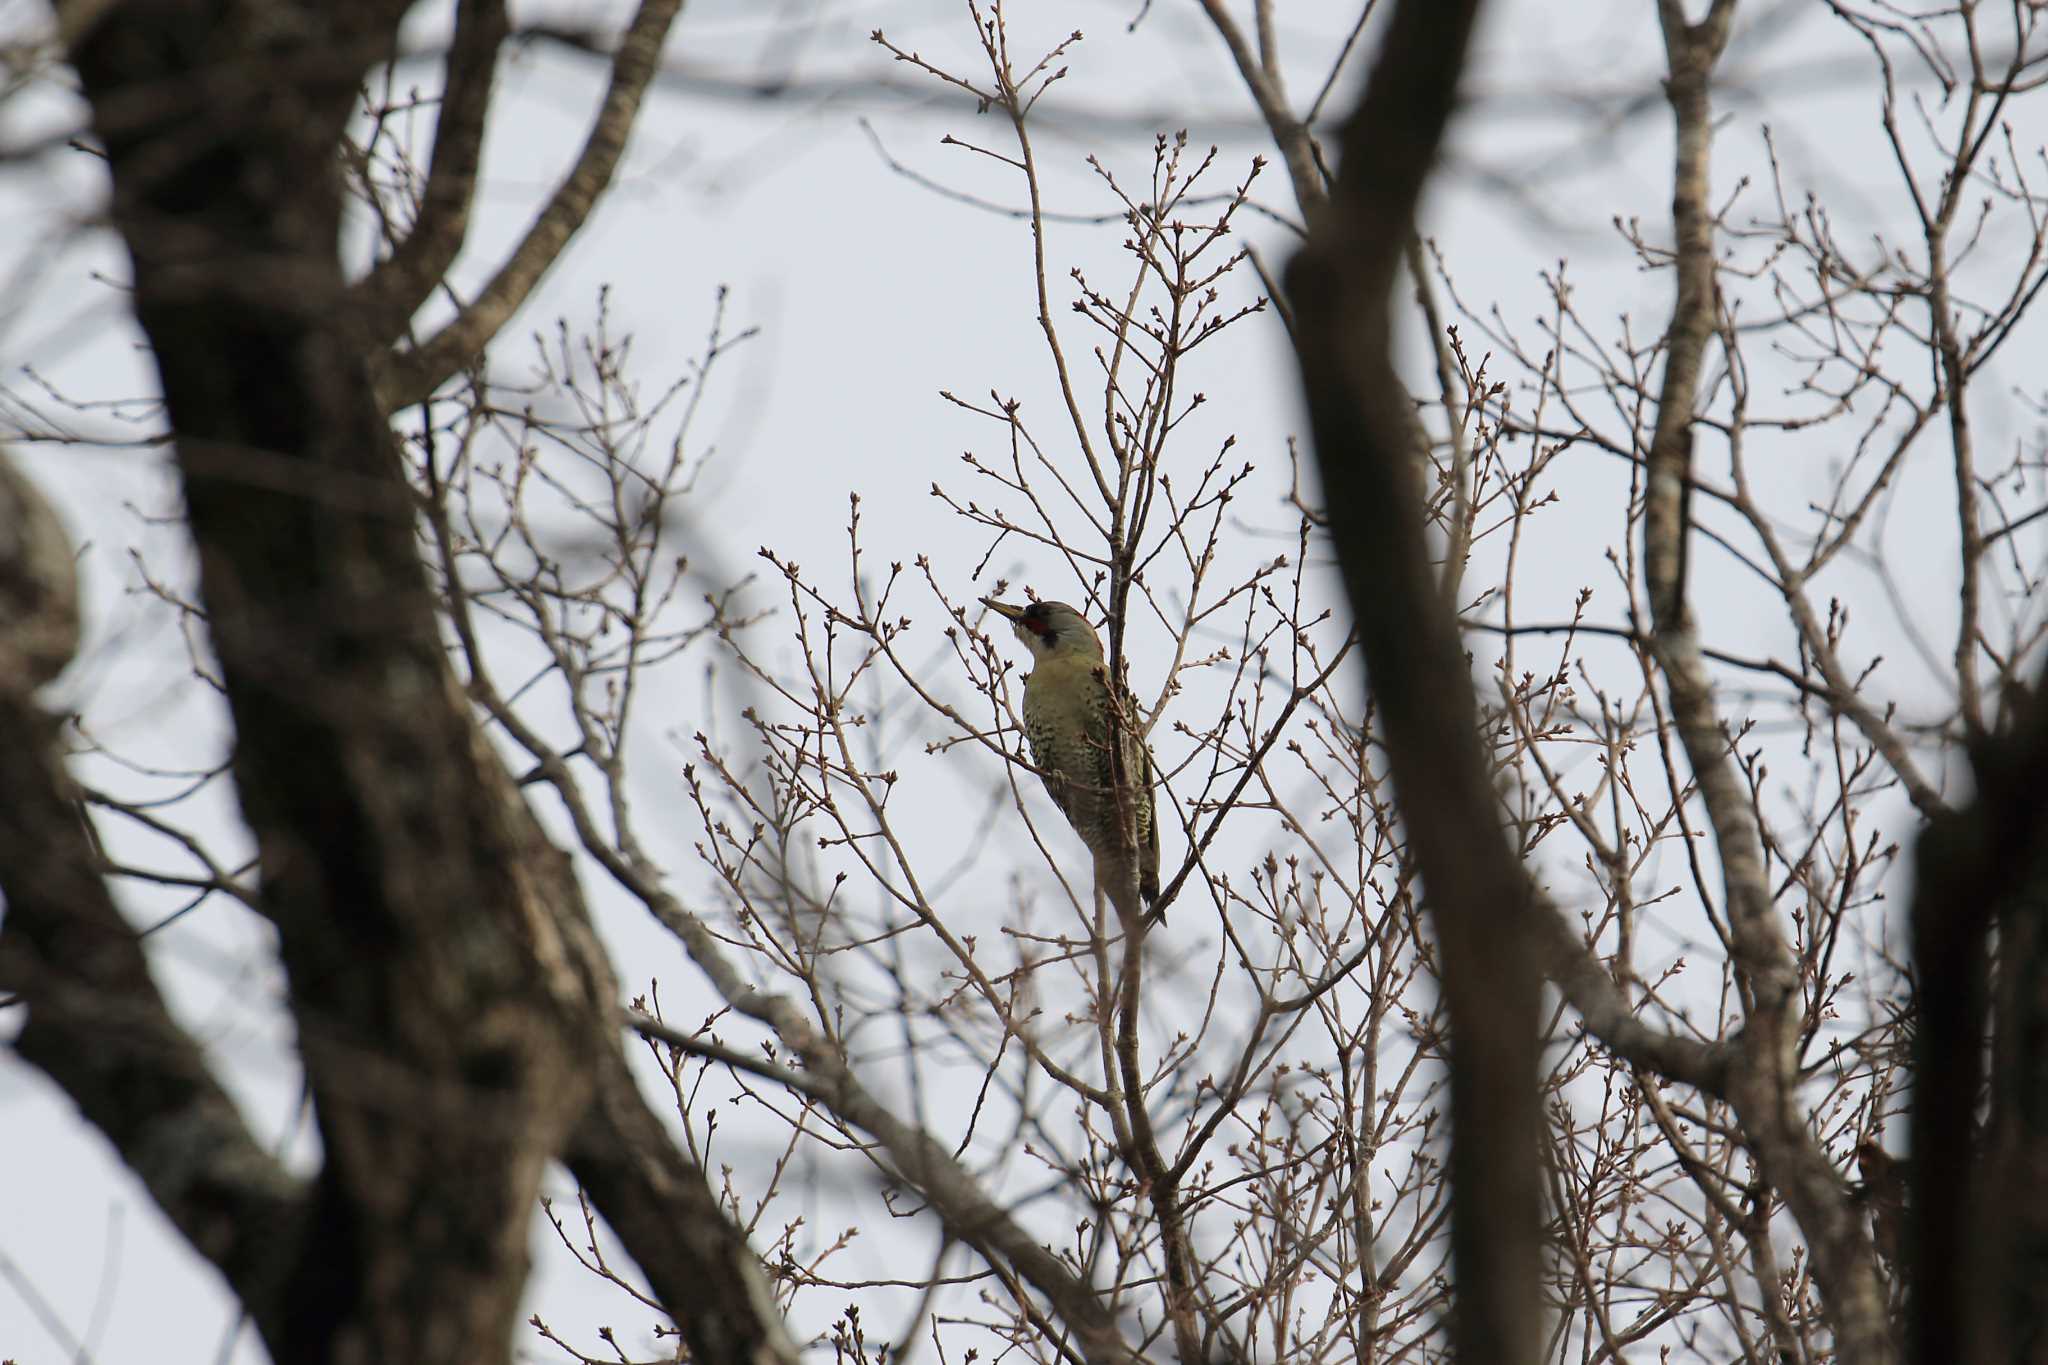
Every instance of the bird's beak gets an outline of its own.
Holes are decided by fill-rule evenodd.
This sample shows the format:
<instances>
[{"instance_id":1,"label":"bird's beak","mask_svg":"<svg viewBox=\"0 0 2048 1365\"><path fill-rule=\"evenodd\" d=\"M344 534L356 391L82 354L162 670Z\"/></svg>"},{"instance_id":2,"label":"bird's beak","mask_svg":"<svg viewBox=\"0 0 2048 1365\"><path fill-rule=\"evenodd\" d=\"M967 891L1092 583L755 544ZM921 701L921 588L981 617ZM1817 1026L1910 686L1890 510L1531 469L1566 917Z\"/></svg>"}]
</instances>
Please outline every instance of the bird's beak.
<instances>
[{"instance_id":1,"label":"bird's beak","mask_svg":"<svg viewBox=\"0 0 2048 1365\"><path fill-rule=\"evenodd\" d=\"M980 598L982 604L1013 623L1020 619L1028 608L1024 606L1010 604L988 597Z\"/></svg>"}]
</instances>

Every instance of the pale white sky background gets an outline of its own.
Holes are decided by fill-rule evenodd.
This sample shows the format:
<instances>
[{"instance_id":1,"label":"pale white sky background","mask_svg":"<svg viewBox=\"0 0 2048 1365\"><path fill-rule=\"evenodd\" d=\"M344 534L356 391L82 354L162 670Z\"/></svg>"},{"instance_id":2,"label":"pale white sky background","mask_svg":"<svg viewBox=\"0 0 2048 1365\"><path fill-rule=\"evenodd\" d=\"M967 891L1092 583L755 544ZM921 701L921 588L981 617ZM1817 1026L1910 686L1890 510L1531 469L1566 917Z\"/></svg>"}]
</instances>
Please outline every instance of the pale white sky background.
<instances>
[{"instance_id":1,"label":"pale white sky background","mask_svg":"<svg viewBox=\"0 0 2048 1365\"><path fill-rule=\"evenodd\" d=\"M692 0L670 40L677 71L796 80L802 93L776 100L717 93L680 74L650 98L616 188L492 355L500 374L523 373L533 331L591 320L598 286L610 285L613 331L633 333L636 370L650 390L681 372L703 343L716 287L729 285L728 325L762 328L715 381L697 439L718 446L690 509L699 562L748 573L764 544L843 584L847 492L862 493L866 544L878 563L928 552L957 600L1005 575L1054 597L1073 596L1056 563L1004 548L979 581L972 572L985 547L928 494L935 478L972 496L959 453L992 447L993 430L940 400L938 391L1015 394L1057 435L1046 360L1034 325L1025 224L945 198L888 169L860 122L916 173L1003 205L1022 200L1014 174L938 140L945 133L1001 145L1005 131L866 41L872 28L962 71L978 64L965 8L948 0L758 4ZM1652 239L1668 238L1669 116L1656 85L1660 54L1652 0L1500 0L1481 38L1472 112L1455 129L1455 173L1432 192L1426 217L1466 300L1521 323L1545 305L1540 273L1567 257L1589 322L1650 337L1667 315L1669 279L1640 271L1611 222L1639 216ZM56 1089L0 1049L0 1356L43 1365L86 1349L96 1361L260 1360L252 1334L230 1345L234 1305ZM89 546L94 643L59 691L104 742L164 768L207 762L228 734L221 708L189 678L177 620L136 590L131 547L171 582L190 578L180 533L146 518L174 506L160 453L82 445L22 452ZM1016 4L1011 38L1020 51L1086 32L1046 105L1039 150L1056 210L1098 214L1114 207L1081 161L1091 151L1133 181L1150 173L1148 118L1220 149L1212 188L1223 190L1269 149L1219 42L1187 0L1156 0L1134 33L1137 3ZM104 403L148 394L152 375L117 289L125 265L109 234L93 225L101 181L88 155L55 150L0 170L0 392L36 397L33 370L73 399ZM1716 197L1761 165L1760 120L1772 124L1789 179L1824 196L1853 243L1906 225L1876 128L1869 58L1810 4L1750 3L1725 63ZM299 1134L296 1072L264 927L213 904L151 940L163 983L265 1135ZM572 158L602 87L602 67L545 45L507 50L471 247L456 277L474 284ZM1278 321L1246 322L1198 379L1211 401L1188 445L1238 436L1236 453L1260 466L1231 556L1248 562L1289 548L1254 531L1287 531L1285 440L1302 429ZM1560 470L1568 506L1524 552L1523 615L1561 620L1581 585L1598 589L1590 619L1622 619L1602 550L1617 536L1626 484L1618 465ZM676 695L643 711L637 791L682 890L701 887L677 780L692 731L717 721L692 664L674 671ZM650 1314L578 1272L539 1224L531 1308L588 1350L603 1323L644 1356ZM596 876L586 876L628 992L660 978L673 1018L694 1023L709 997L673 943ZM1701 553L1694 567L1708 639L1740 654L1786 654L1788 634L1723 557ZM1907 523L1891 564L1938 641L1949 597L1943 527ZM1301 3L1281 7L1296 96L1319 80L1349 6ZM1055 306L1070 298L1069 263L1121 280L1120 227L1056 227ZM81 115L77 101L49 88L0 108L0 142L13 147ZM1872 645L1895 660L1874 685L1909 704L1936 700L1911 647L1873 619ZM1819 494L1836 452L1807 451L1758 476ZM72 416L84 431L147 433L156 418L141 404ZM514 15L582 24L616 20L621 5L524 5ZM929 782L935 820L971 785L906 758L906 779ZM2010 443L2027 429L2019 408L1984 407L1988 441ZM861 1265L887 1261L889 1236L931 1236L871 1219ZM0 28L13 35L45 21L41 5L0 2ZM1249 215L1239 223L1277 262L1287 234ZM858 1191L817 1207L812 1232L835 1233ZM1930 448L1895 500L1910 509L1916 480L1948 477ZM2036 99L2013 113L2023 145L2048 130ZM176 898L130 890L138 921L157 919ZM1259 199L1292 214L1282 171L1271 165ZM230 798L213 791L208 824L234 840ZM424 6L411 31L430 45L446 6ZM1199 943L1216 935L1192 909L1171 931ZM941 621L923 601L921 650L936 648ZM1080 111L1129 118L1109 133L1074 120ZM437 68L418 61L405 80L430 86ZM560 1358L523 1332L524 1358ZM1231 287L1249 300L1257 277L1241 270ZM2009 348L2003 384L2026 383Z\"/></svg>"}]
</instances>

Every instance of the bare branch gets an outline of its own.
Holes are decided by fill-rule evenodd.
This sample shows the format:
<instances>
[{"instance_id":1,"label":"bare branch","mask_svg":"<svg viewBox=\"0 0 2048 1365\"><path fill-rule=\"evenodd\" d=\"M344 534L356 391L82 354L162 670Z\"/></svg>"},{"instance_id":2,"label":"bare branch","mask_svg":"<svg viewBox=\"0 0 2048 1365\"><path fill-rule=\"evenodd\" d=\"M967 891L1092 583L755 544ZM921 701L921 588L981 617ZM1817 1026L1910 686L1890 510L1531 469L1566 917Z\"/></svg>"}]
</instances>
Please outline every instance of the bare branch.
<instances>
[{"instance_id":1,"label":"bare branch","mask_svg":"<svg viewBox=\"0 0 2048 1365\"><path fill-rule=\"evenodd\" d=\"M1666 93L1677 125L1673 200L1676 298L1664 342L1664 372L1647 472L1642 558L1654 624L1650 647L1668 687L1671 712L1716 837L1735 967L1748 1007L1739 1063L1731 1072L1729 1094L1761 1165L1784 1195L1813 1246L1815 1274L1832 1304L1843 1351L1859 1360L1888 1361L1894 1351L1872 1245L1848 1201L1846 1186L1819 1151L1797 1110L1797 974L1765 876L1763 842L1753 799L1717 713L1686 593L1687 502L1703 356L1714 333L1717 309L1713 216L1709 205L1710 79L1734 18L1734 0L1716 0L1699 25L1687 23L1680 0L1658 0L1669 65Z\"/></svg>"},{"instance_id":2,"label":"bare branch","mask_svg":"<svg viewBox=\"0 0 2048 1365\"><path fill-rule=\"evenodd\" d=\"M485 289L452 321L417 347L385 357L378 380L378 396L387 412L421 401L459 370L470 363L509 320L559 258L611 183L682 0L642 0L613 58L611 82L576 163Z\"/></svg>"},{"instance_id":3,"label":"bare branch","mask_svg":"<svg viewBox=\"0 0 2048 1365\"><path fill-rule=\"evenodd\" d=\"M671 1308L695 1358L760 1365L795 1365L800 1353L789 1339L756 1252L718 1206L701 1169L680 1155L664 1126L640 1094L625 1060L616 1047L598 1053L597 1095L569 1139L562 1158L642 1270L661 1302Z\"/></svg>"},{"instance_id":4,"label":"bare branch","mask_svg":"<svg viewBox=\"0 0 2048 1365\"><path fill-rule=\"evenodd\" d=\"M467 240L471 207L499 51L510 29L505 0L463 0L457 7L428 176L410 233L351 291L363 313L365 337L375 346L389 345L403 333L413 314L439 286Z\"/></svg>"}]
</instances>

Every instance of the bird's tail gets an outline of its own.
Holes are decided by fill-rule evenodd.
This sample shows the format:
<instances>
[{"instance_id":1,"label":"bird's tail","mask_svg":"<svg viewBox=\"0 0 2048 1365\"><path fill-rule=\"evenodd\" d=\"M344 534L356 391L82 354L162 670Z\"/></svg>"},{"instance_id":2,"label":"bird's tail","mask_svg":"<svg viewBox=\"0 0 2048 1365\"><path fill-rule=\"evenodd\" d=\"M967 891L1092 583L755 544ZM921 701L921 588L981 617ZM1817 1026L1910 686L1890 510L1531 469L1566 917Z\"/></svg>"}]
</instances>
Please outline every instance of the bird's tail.
<instances>
[{"instance_id":1,"label":"bird's tail","mask_svg":"<svg viewBox=\"0 0 2048 1365\"><path fill-rule=\"evenodd\" d=\"M1152 904L1160 893L1155 874L1142 878L1137 868L1119 859L1103 858L1097 860L1097 877L1127 932L1133 932L1140 927L1163 922L1163 912L1153 909Z\"/></svg>"}]
</instances>

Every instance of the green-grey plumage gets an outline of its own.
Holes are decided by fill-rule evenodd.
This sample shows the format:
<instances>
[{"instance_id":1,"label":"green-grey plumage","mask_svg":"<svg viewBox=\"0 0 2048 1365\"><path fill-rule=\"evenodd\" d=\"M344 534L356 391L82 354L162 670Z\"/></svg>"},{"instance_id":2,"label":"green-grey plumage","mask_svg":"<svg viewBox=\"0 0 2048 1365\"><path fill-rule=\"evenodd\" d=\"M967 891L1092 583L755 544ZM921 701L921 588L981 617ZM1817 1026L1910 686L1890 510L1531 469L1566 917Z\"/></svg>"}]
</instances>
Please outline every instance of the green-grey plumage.
<instances>
[{"instance_id":1,"label":"green-grey plumage","mask_svg":"<svg viewBox=\"0 0 2048 1365\"><path fill-rule=\"evenodd\" d=\"M1101 642L1084 616L1063 602L1036 602L1022 607L983 598L985 604L1005 618L1032 653L1035 666L1025 682L1022 711L1027 741L1051 798L1091 852L1099 879L1126 923L1142 918L1133 890L1148 908L1159 896L1159 834L1154 802L1154 773L1134 699L1121 687L1112 694ZM1162 912L1152 911L1142 917L1163 919ZM1111 695L1120 698L1113 716Z\"/></svg>"}]
</instances>

